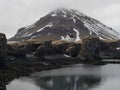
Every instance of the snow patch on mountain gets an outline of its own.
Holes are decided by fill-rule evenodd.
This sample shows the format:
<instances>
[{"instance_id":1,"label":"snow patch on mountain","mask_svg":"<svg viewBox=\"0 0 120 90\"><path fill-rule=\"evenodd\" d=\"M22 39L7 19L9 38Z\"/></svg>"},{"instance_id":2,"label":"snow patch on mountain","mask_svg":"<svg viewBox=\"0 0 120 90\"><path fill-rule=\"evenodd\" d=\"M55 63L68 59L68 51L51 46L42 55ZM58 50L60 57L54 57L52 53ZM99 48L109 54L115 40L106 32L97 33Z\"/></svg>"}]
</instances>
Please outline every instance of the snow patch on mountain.
<instances>
[{"instance_id":1,"label":"snow patch on mountain","mask_svg":"<svg viewBox=\"0 0 120 90\"><path fill-rule=\"evenodd\" d=\"M64 36L61 36L61 40L65 40Z\"/></svg>"},{"instance_id":2,"label":"snow patch on mountain","mask_svg":"<svg viewBox=\"0 0 120 90\"><path fill-rule=\"evenodd\" d=\"M76 19L73 18L74 23L76 23Z\"/></svg>"},{"instance_id":3,"label":"snow patch on mountain","mask_svg":"<svg viewBox=\"0 0 120 90\"><path fill-rule=\"evenodd\" d=\"M32 35L34 33L30 33L28 32L24 34L20 37L28 37Z\"/></svg>"},{"instance_id":4,"label":"snow patch on mountain","mask_svg":"<svg viewBox=\"0 0 120 90\"><path fill-rule=\"evenodd\" d=\"M76 23L76 19L75 18L76 16L72 14L71 13L72 17L70 17L70 20L73 20L74 23Z\"/></svg>"},{"instance_id":5,"label":"snow patch on mountain","mask_svg":"<svg viewBox=\"0 0 120 90\"><path fill-rule=\"evenodd\" d=\"M76 40L74 41L79 41L80 39L80 34L78 30L74 28L73 30L76 32Z\"/></svg>"},{"instance_id":6,"label":"snow patch on mountain","mask_svg":"<svg viewBox=\"0 0 120 90\"><path fill-rule=\"evenodd\" d=\"M57 16L57 15L58 14L54 13L50 16L54 17Z\"/></svg>"},{"instance_id":7,"label":"snow patch on mountain","mask_svg":"<svg viewBox=\"0 0 120 90\"><path fill-rule=\"evenodd\" d=\"M65 15L61 15L65 18L68 16Z\"/></svg>"},{"instance_id":8,"label":"snow patch on mountain","mask_svg":"<svg viewBox=\"0 0 120 90\"><path fill-rule=\"evenodd\" d=\"M41 28L42 29L37 30L37 32L39 32L43 30L44 28L48 27L52 27L53 25L53 23L51 21L50 23Z\"/></svg>"},{"instance_id":9,"label":"snow patch on mountain","mask_svg":"<svg viewBox=\"0 0 120 90\"><path fill-rule=\"evenodd\" d=\"M106 40L100 36L99 35L99 39L104 40Z\"/></svg>"}]
</instances>

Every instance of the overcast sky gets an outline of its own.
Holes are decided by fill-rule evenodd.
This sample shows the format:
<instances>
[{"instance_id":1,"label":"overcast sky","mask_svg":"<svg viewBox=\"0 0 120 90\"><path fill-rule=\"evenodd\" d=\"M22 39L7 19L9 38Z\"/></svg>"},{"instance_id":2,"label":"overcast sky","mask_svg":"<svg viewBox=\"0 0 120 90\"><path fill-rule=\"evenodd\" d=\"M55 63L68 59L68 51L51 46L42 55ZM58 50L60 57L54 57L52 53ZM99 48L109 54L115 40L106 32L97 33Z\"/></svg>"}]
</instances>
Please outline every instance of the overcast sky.
<instances>
[{"instance_id":1,"label":"overcast sky","mask_svg":"<svg viewBox=\"0 0 120 90\"><path fill-rule=\"evenodd\" d=\"M120 31L120 0L0 0L0 32L4 33L9 37L13 36L17 31L20 28L31 24L35 22L41 17L42 17L51 11L57 8L62 8L62 7L74 9L78 9L79 11L84 13L89 16L97 19L101 21L101 22L118 31Z\"/></svg>"}]
</instances>

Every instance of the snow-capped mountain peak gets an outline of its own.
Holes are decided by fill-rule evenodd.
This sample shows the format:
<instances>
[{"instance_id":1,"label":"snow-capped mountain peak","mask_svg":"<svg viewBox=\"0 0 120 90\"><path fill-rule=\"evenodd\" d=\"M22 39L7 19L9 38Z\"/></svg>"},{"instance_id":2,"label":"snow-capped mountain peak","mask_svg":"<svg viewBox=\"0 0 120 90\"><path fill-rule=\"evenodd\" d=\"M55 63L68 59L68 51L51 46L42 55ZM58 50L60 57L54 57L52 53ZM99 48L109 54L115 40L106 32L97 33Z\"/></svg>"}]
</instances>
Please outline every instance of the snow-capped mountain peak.
<instances>
[{"instance_id":1,"label":"snow-capped mountain peak","mask_svg":"<svg viewBox=\"0 0 120 90\"><path fill-rule=\"evenodd\" d=\"M120 34L114 30L108 27L102 23L97 20L94 19L82 13L77 10L70 9L66 9L62 8L63 9L58 9L49 13L49 14L43 17L39 20L33 24L23 28L19 29L16 35L12 38L9 40L20 40L31 39L38 38L42 40L56 40L60 39L64 37L65 38L68 34L72 34L76 36L75 38L77 38L74 40L79 40L84 37L88 35L92 35L100 38L101 39L113 40L114 39L120 39Z\"/></svg>"}]
</instances>

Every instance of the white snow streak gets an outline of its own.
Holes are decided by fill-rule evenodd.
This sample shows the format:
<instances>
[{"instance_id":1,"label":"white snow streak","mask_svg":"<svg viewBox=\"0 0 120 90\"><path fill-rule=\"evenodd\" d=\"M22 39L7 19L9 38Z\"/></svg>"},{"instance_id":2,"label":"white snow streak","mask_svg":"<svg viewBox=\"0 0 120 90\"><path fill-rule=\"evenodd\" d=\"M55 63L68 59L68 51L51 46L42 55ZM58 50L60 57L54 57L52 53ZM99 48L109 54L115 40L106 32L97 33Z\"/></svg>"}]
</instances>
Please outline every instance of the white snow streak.
<instances>
[{"instance_id":1,"label":"white snow streak","mask_svg":"<svg viewBox=\"0 0 120 90\"><path fill-rule=\"evenodd\" d=\"M64 36L61 36L61 40L65 40Z\"/></svg>"},{"instance_id":2,"label":"white snow streak","mask_svg":"<svg viewBox=\"0 0 120 90\"><path fill-rule=\"evenodd\" d=\"M43 30L44 28L48 27L52 27L53 25L53 23L51 21L50 23L41 28L42 29L37 30L37 32L39 32Z\"/></svg>"},{"instance_id":3,"label":"white snow streak","mask_svg":"<svg viewBox=\"0 0 120 90\"><path fill-rule=\"evenodd\" d=\"M73 30L76 32L76 41L80 40L80 35L79 37L80 34L78 30L74 28Z\"/></svg>"},{"instance_id":4,"label":"white snow streak","mask_svg":"<svg viewBox=\"0 0 120 90\"><path fill-rule=\"evenodd\" d=\"M33 33L26 32L26 33L21 36L22 37L27 37L32 35Z\"/></svg>"},{"instance_id":5,"label":"white snow streak","mask_svg":"<svg viewBox=\"0 0 120 90\"><path fill-rule=\"evenodd\" d=\"M58 14L54 13L50 16L54 17L57 16L57 15Z\"/></svg>"},{"instance_id":6,"label":"white snow streak","mask_svg":"<svg viewBox=\"0 0 120 90\"><path fill-rule=\"evenodd\" d=\"M68 16L65 15L61 15L65 18Z\"/></svg>"}]
</instances>

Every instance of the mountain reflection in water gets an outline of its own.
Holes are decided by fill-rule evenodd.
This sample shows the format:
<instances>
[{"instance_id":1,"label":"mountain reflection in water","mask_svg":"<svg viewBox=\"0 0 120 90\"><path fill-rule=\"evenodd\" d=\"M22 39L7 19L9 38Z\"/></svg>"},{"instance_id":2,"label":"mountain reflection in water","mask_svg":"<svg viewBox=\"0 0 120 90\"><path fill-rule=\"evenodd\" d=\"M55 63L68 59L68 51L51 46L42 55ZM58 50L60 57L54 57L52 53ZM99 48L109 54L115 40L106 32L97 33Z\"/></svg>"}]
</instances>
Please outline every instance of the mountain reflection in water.
<instances>
[{"instance_id":1,"label":"mountain reflection in water","mask_svg":"<svg viewBox=\"0 0 120 90\"><path fill-rule=\"evenodd\" d=\"M13 81L7 86L7 90L28 90L26 89L33 90L119 90L120 88L120 84L119 86L120 80L120 65L115 65L110 64L112 65L98 66L74 66L66 68L62 68L62 69L48 71L44 72L36 73L32 75L29 77L25 78L21 78Z\"/></svg>"},{"instance_id":2,"label":"mountain reflection in water","mask_svg":"<svg viewBox=\"0 0 120 90\"><path fill-rule=\"evenodd\" d=\"M59 76L55 77L45 77L40 79L36 79L36 85L37 85L44 89L45 90L88 90L93 87L94 87L99 84L100 84L101 79L100 77L86 76Z\"/></svg>"},{"instance_id":3,"label":"mountain reflection in water","mask_svg":"<svg viewBox=\"0 0 120 90\"><path fill-rule=\"evenodd\" d=\"M32 79L35 81L33 83L31 80L27 79L23 78L25 79L14 80L12 83L11 81L11 84L7 86L8 89L6 90L88 90L93 87L95 87L95 86L100 84L101 79L100 77L86 76L57 76L55 77L50 76L46 77L38 78L34 79L36 78Z\"/></svg>"}]
</instances>

